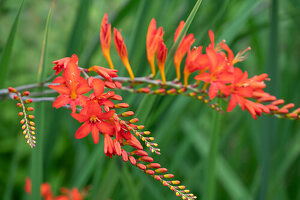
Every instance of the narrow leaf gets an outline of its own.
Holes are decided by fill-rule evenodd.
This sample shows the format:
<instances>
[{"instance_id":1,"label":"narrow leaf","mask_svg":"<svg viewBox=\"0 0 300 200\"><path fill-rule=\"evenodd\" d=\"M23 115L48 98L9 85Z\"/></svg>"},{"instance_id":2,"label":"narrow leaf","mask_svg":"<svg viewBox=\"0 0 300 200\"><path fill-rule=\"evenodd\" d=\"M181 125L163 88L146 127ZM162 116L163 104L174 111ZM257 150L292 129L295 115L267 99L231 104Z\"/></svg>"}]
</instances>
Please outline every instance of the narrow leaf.
<instances>
[{"instance_id":1,"label":"narrow leaf","mask_svg":"<svg viewBox=\"0 0 300 200\"><path fill-rule=\"evenodd\" d=\"M15 37L17 30L18 23L20 14L23 6L24 0L23 0L21 4L16 17L13 24L12 28L11 28L9 36L3 51L0 60L0 88L3 88L4 86L8 70L9 64L10 59L13 47Z\"/></svg>"}]
</instances>

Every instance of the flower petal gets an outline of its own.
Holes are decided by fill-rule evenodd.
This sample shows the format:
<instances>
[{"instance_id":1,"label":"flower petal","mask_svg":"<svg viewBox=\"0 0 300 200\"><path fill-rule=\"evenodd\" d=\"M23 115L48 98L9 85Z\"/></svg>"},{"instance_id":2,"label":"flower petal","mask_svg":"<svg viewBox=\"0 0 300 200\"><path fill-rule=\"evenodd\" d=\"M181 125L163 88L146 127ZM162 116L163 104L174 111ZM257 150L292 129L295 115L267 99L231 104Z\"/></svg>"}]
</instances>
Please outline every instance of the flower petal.
<instances>
[{"instance_id":1,"label":"flower petal","mask_svg":"<svg viewBox=\"0 0 300 200\"><path fill-rule=\"evenodd\" d=\"M70 103L70 98L68 96L62 95L58 97L57 97L55 101L53 103L53 107L58 108L59 108L66 105Z\"/></svg>"},{"instance_id":2,"label":"flower petal","mask_svg":"<svg viewBox=\"0 0 300 200\"><path fill-rule=\"evenodd\" d=\"M75 136L76 139L80 139L86 137L91 131L91 126L89 122L86 122L76 131Z\"/></svg>"},{"instance_id":3,"label":"flower petal","mask_svg":"<svg viewBox=\"0 0 300 200\"><path fill-rule=\"evenodd\" d=\"M92 125L91 127L93 128L91 130L94 142L96 145L99 141L99 130L96 125Z\"/></svg>"}]
</instances>

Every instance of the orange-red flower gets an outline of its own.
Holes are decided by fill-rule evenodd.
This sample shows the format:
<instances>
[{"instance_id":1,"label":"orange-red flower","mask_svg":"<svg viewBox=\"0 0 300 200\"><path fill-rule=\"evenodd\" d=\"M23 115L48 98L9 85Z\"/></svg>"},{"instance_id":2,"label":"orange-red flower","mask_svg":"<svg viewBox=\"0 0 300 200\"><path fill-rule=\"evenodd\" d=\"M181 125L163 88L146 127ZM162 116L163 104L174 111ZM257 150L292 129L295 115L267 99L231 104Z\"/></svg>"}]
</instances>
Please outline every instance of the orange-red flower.
<instances>
[{"instance_id":1,"label":"orange-red flower","mask_svg":"<svg viewBox=\"0 0 300 200\"><path fill-rule=\"evenodd\" d=\"M241 69L237 68L234 68L234 79L233 83L221 89L224 94L228 96L231 95L231 96L227 110L229 112L234 109L237 104L239 104L243 110L247 109L254 119L256 119L256 115L261 115L262 112L269 113L269 108L264 105L260 103L254 102L248 99L249 98L265 97L270 95L262 90L265 86L263 82L268 76L265 74L248 79L248 75L247 71L243 73Z\"/></svg>"},{"instance_id":2,"label":"orange-red flower","mask_svg":"<svg viewBox=\"0 0 300 200\"><path fill-rule=\"evenodd\" d=\"M83 106L87 100L87 97L83 95L91 90L87 82L84 78L80 76L80 71L77 64L78 63L78 59L76 55L73 55L69 62L68 63L63 73L63 77L58 77L52 82L56 84L58 83L60 85L50 85L49 87L52 89L57 91L60 95L53 103L53 107L57 108L70 104L73 113L74 112L76 111L76 106L78 105Z\"/></svg>"},{"instance_id":3,"label":"orange-red flower","mask_svg":"<svg viewBox=\"0 0 300 200\"><path fill-rule=\"evenodd\" d=\"M108 16L106 12L105 14L102 21L100 31L100 38L101 46L103 54L109 65L111 69L115 69L114 68L110 55L110 51L111 37L111 24L108 24Z\"/></svg>"},{"instance_id":4,"label":"orange-red flower","mask_svg":"<svg viewBox=\"0 0 300 200\"><path fill-rule=\"evenodd\" d=\"M123 37L122 37L120 32L116 29L114 28L113 34L114 36L114 41L116 49L122 61L128 72L130 76L131 80L134 80L134 75L131 68L128 58L127 49L125 44L124 41Z\"/></svg>"},{"instance_id":5,"label":"orange-red flower","mask_svg":"<svg viewBox=\"0 0 300 200\"><path fill-rule=\"evenodd\" d=\"M147 35L146 38L146 42L147 58L149 63L151 67L152 73L152 77L154 77L156 73L155 64L155 54L157 50L159 44L162 39L163 41L163 37L164 33L162 27L157 28L155 19L153 18L150 23L148 29Z\"/></svg>"},{"instance_id":6,"label":"orange-red flower","mask_svg":"<svg viewBox=\"0 0 300 200\"><path fill-rule=\"evenodd\" d=\"M233 59L233 55L232 51L228 48L227 47L226 49L227 45L223 44L223 41L214 48L215 44L213 31L212 33L211 29L209 32L209 36L211 41L211 43L206 49L206 53L209 67L208 68L208 72L202 73L201 73L195 77L196 80L203 81L206 83L204 87L205 90L208 84L210 84L209 89L209 97L212 99L216 97L220 89L221 89L227 85L225 84L231 83L233 80L233 65L229 63L231 63ZM221 44L228 52L229 56L229 60L224 52L219 52L219 49L218 49Z\"/></svg>"},{"instance_id":7,"label":"orange-red flower","mask_svg":"<svg viewBox=\"0 0 300 200\"><path fill-rule=\"evenodd\" d=\"M108 121L112 120L112 116L114 115L115 111L111 110L105 113L103 113L101 108L97 101L92 101L92 100L87 102L87 103L80 112L79 114L75 113L72 113L72 117L73 117L81 123L83 123L83 125L76 131L75 136L76 139L80 139L86 137L91 131L93 138L95 144L99 142L99 131L103 134L113 135L115 131L114 126Z\"/></svg>"},{"instance_id":8,"label":"orange-red flower","mask_svg":"<svg viewBox=\"0 0 300 200\"><path fill-rule=\"evenodd\" d=\"M166 83L165 72L165 63L167 55L168 49L167 50L166 46L162 40L161 40L158 47L157 54L157 59L158 67L160 71L162 79L162 83L164 84Z\"/></svg>"},{"instance_id":9,"label":"orange-red flower","mask_svg":"<svg viewBox=\"0 0 300 200\"><path fill-rule=\"evenodd\" d=\"M54 197L54 196L51 189L51 185L48 183L42 183L40 187L41 196L46 200L83 200L84 194L85 193L80 193L78 189L76 188L72 188L74 189L70 190L66 188L61 188L61 193L64 195L60 195L56 197ZM31 193L31 180L30 178L26 178L25 181L25 189L26 193L30 195Z\"/></svg>"},{"instance_id":10,"label":"orange-red flower","mask_svg":"<svg viewBox=\"0 0 300 200\"><path fill-rule=\"evenodd\" d=\"M181 63L183 58L190 49L195 40L193 34L189 34L188 36L184 36L175 53L174 58L174 63L176 71L177 79L178 80L180 80L181 77L180 66ZM184 21L181 21L176 31L174 38L174 42L176 42L177 38L181 32L183 27L185 23Z\"/></svg>"},{"instance_id":11,"label":"orange-red flower","mask_svg":"<svg viewBox=\"0 0 300 200\"><path fill-rule=\"evenodd\" d=\"M55 75L58 75L62 70L66 68L67 65L71 58L70 57L66 57L55 61L53 61L53 64L55 64L55 67L54 65L53 70L55 70L55 72L56 70ZM78 64L78 63L79 62L75 63Z\"/></svg>"}]
</instances>

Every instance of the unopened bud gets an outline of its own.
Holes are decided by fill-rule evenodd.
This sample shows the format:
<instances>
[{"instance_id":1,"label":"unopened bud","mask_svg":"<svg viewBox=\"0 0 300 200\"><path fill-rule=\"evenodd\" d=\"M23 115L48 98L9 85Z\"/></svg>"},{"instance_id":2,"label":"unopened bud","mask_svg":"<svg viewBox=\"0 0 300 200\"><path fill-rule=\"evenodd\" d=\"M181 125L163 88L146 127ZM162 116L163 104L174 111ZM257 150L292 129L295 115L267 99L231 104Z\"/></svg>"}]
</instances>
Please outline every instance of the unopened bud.
<instances>
[{"instance_id":1,"label":"unopened bud","mask_svg":"<svg viewBox=\"0 0 300 200\"><path fill-rule=\"evenodd\" d=\"M24 102L27 104L32 103L34 101L31 99L26 99Z\"/></svg>"},{"instance_id":2,"label":"unopened bud","mask_svg":"<svg viewBox=\"0 0 300 200\"><path fill-rule=\"evenodd\" d=\"M25 109L28 111L33 111L35 109L33 107L29 107Z\"/></svg>"},{"instance_id":3,"label":"unopened bud","mask_svg":"<svg viewBox=\"0 0 300 200\"><path fill-rule=\"evenodd\" d=\"M145 170L146 168L146 166L144 164L138 163L137 166L138 167L142 170Z\"/></svg>"},{"instance_id":4,"label":"unopened bud","mask_svg":"<svg viewBox=\"0 0 300 200\"><path fill-rule=\"evenodd\" d=\"M23 112L19 112L18 114L19 116L23 116L25 114Z\"/></svg>"},{"instance_id":5,"label":"unopened bud","mask_svg":"<svg viewBox=\"0 0 300 200\"><path fill-rule=\"evenodd\" d=\"M135 123L139 121L139 119L138 118L134 118L128 121L131 123Z\"/></svg>"},{"instance_id":6,"label":"unopened bud","mask_svg":"<svg viewBox=\"0 0 300 200\"><path fill-rule=\"evenodd\" d=\"M157 173L166 173L167 171L167 169L165 168L159 168L154 171Z\"/></svg>"},{"instance_id":7,"label":"unopened bud","mask_svg":"<svg viewBox=\"0 0 300 200\"><path fill-rule=\"evenodd\" d=\"M129 104L125 103L118 103L120 104L115 104L115 108L128 108L129 106Z\"/></svg>"},{"instance_id":8,"label":"unopened bud","mask_svg":"<svg viewBox=\"0 0 300 200\"><path fill-rule=\"evenodd\" d=\"M14 95L13 98L18 101L21 99L16 95Z\"/></svg>"},{"instance_id":9,"label":"unopened bud","mask_svg":"<svg viewBox=\"0 0 300 200\"><path fill-rule=\"evenodd\" d=\"M23 96L27 96L31 93L28 91L26 91L22 93Z\"/></svg>"},{"instance_id":10,"label":"unopened bud","mask_svg":"<svg viewBox=\"0 0 300 200\"><path fill-rule=\"evenodd\" d=\"M122 112L121 116L126 117L134 115L134 112L132 111L128 111L123 113Z\"/></svg>"},{"instance_id":11,"label":"unopened bud","mask_svg":"<svg viewBox=\"0 0 300 200\"><path fill-rule=\"evenodd\" d=\"M16 93L18 91L16 89L12 87L8 87L8 91L12 93Z\"/></svg>"},{"instance_id":12,"label":"unopened bud","mask_svg":"<svg viewBox=\"0 0 300 200\"><path fill-rule=\"evenodd\" d=\"M130 161L132 165L136 165L136 160L133 156L129 156L129 161Z\"/></svg>"}]
</instances>

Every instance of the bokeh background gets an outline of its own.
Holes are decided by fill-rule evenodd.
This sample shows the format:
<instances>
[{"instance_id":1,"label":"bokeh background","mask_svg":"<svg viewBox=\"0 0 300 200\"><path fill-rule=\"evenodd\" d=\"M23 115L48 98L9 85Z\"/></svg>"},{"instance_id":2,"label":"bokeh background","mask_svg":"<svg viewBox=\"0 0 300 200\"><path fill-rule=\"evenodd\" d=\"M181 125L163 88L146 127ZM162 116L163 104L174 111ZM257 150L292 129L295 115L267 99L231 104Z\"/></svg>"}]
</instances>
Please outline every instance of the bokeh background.
<instances>
[{"instance_id":1,"label":"bokeh background","mask_svg":"<svg viewBox=\"0 0 300 200\"><path fill-rule=\"evenodd\" d=\"M128 199L132 200L145 199L176 199L177 197L168 189L136 168L116 157L108 158L103 154L103 142L94 145L90 136L79 141L74 138L74 133L79 126L78 122L71 118L69 110L52 108L51 103L44 103L44 115L35 120L39 124L37 134L40 153L33 152L25 142L20 129L18 111L13 100L0 101L1 112L0 119L0 199L31 199L24 193L24 179L28 176L37 176L41 181L51 183L53 192L57 194L60 187L90 187L88 199ZM235 53L251 45L252 49L248 54L248 59L238 65L252 76L267 72L272 80L267 83L269 92L300 107L300 12L300 2L296 0L229 0L204 0L201 5L187 33L194 33L196 40L195 45L208 45L208 30L212 29L215 33L217 42L225 39ZM263 116L254 121L248 113L236 108L233 112L222 115L219 123L221 131L218 147L218 155L215 159L216 163L216 186L215 199L279 199L300 199L300 121L278 119L273 116ZM196 2L195 0L128 0L124 1L116 0L57 0L52 13L45 57L45 66L46 74L51 74L52 61L76 53L79 57L79 66L86 67L93 65L108 66L100 50L99 35L100 24L104 13L108 13L112 26L121 29L128 49L130 62L136 76L145 76L151 73L146 57L145 40L148 25L152 17L156 18L158 25L164 28L167 47L171 47L175 30L181 20L186 20ZM168 96L158 97L120 92L144 125L150 130L161 148L162 156L153 155L156 160L165 166L181 180L201 200L207 189L206 183L208 152L211 136L216 124L213 117L215 111L195 100L185 97ZM52 1L40 0L25 0L20 16L11 55L3 83L3 88L36 82L47 15ZM0 57L2 54L22 0L0 0ZM112 46L112 58L121 76L127 76L121 62ZM174 70L169 70L168 79L174 79Z\"/></svg>"}]
</instances>

